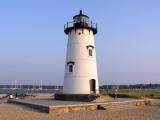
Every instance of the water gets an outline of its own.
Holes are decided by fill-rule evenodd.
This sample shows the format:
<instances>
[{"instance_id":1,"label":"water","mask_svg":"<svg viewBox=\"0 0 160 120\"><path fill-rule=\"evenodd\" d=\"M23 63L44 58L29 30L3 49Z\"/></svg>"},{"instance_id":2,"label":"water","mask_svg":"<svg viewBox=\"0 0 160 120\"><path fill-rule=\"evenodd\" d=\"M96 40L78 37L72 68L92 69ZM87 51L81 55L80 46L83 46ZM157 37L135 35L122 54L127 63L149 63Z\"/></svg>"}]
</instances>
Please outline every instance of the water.
<instances>
[{"instance_id":1,"label":"water","mask_svg":"<svg viewBox=\"0 0 160 120\"><path fill-rule=\"evenodd\" d=\"M17 94L15 93L20 94L32 94L45 93L62 93L62 90L48 89L41 89L43 90L39 89L34 90L32 89L0 89L0 94Z\"/></svg>"}]
</instances>

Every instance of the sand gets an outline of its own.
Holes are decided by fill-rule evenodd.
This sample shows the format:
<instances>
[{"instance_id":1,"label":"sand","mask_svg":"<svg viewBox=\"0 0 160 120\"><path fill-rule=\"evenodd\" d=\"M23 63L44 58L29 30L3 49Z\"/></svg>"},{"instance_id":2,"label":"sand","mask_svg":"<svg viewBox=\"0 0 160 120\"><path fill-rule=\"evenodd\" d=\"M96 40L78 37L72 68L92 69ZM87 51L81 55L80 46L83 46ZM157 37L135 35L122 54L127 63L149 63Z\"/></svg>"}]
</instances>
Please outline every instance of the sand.
<instances>
[{"instance_id":1,"label":"sand","mask_svg":"<svg viewBox=\"0 0 160 120\"><path fill-rule=\"evenodd\" d=\"M0 94L0 99L6 97L8 95L6 94Z\"/></svg>"},{"instance_id":2,"label":"sand","mask_svg":"<svg viewBox=\"0 0 160 120\"><path fill-rule=\"evenodd\" d=\"M23 106L5 103L1 103L3 104L0 104L0 120L160 120L160 106L151 106L139 107L131 109L121 110L109 110L111 111L103 110L87 111L72 113L67 113L55 114L51 114L43 113L33 109Z\"/></svg>"}]
</instances>

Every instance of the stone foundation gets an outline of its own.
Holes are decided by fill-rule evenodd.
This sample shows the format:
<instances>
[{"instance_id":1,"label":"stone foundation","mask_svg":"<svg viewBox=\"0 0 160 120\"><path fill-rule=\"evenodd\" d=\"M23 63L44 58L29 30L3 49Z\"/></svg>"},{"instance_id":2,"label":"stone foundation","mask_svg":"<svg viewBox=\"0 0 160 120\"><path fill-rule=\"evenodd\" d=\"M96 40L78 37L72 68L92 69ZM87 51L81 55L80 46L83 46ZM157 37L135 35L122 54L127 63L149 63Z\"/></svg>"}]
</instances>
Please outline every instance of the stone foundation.
<instances>
[{"instance_id":1,"label":"stone foundation","mask_svg":"<svg viewBox=\"0 0 160 120\"><path fill-rule=\"evenodd\" d=\"M93 101L100 97L100 95L98 94L55 94L55 100L59 100L70 101L88 101L86 102L90 101Z\"/></svg>"},{"instance_id":2,"label":"stone foundation","mask_svg":"<svg viewBox=\"0 0 160 120\"><path fill-rule=\"evenodd\" d=\"M87 105L83 105L69 106L64 106L63 108L63 106L55 108L53 108L49 109L49 113L59 113L72 112L76 112L90 110L97 110L97 105L95 104L89 105L85 104Z\"/></svg>"},{"instance_id":3,"label":"stone foundation","mask_svg":"<svg viewBox=\"0 0 160 120\"><path fill-rule=\"evenodd\" d=\"M101 102L97 103L89 102L73 102L71 105L69 101L55 101L51 103L53 104L49 104L48 105L49 101L54 101L52 100L43 100L40 102L36 101L38 100L33 100L15 99L9 99L8 102L11 103L23 105L31 108L48 113L60 113L71 112L75 112L89 110L110 110L125 109L129 109L133 108L147 105L151 105L151 104L150 100L132 100L128 101L110 102ZM60 104L60 102L64 102L66 104ZM47 104L44 103L48 102L47 103ZM44 102L45 101L47 102Z\"/></svg>"}]
</instances>

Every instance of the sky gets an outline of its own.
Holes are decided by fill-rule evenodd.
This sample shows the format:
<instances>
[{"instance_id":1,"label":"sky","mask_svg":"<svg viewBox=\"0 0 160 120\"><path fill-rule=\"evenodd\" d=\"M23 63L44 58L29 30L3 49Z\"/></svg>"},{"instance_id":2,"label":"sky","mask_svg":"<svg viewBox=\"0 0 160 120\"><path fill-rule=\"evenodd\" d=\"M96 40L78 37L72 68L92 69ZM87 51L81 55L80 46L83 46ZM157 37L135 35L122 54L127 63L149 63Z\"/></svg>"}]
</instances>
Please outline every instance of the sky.
<instances>
[{"instance_id":1,"label":"sky","mask_svg":"<svg viewBox=\"0 0 160 120\"><path fill-rule=\"evenodd\" d=\"M97 56L97 62L99 81L100 85L109 84L137 84L156 83L160 83L160 6L160 0L79 0L81 1L75 0L0 0L0 84L14 84L16 80L17 84L40 84L40 80L45 85L63 85L64 75L64 67L66 54L67 38L63 30L64 24L69 21L72 21L73 16L79 13L79 10L82 9L84 14L88 15L92 20L98 24L98 34L95 35L96 52Z\"/></svg>"}]
</instances>

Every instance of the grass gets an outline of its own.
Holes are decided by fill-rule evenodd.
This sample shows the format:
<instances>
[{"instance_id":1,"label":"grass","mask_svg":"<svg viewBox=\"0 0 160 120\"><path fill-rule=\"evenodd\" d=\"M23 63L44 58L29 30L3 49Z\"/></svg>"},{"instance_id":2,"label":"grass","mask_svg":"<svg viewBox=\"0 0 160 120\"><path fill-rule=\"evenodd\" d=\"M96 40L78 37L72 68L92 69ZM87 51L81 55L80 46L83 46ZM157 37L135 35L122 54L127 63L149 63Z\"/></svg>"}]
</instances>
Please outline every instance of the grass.
<instances>
[{"instance_id":1,"label":"grass","mask_svg":"<svg viewBox=\"0 0 160 120\"><path fill-rule=\"evenodd\" d=\"M144 91L121 91L123 92L118 92L116 93L118 98L141 98L146 97L156 99L160 99L160 92L156 92ZM104 94L107 94L112 97L116 96L115 95L113 92L109 92L108 94L107 92Z\"/></svg>"}]
</instances>

